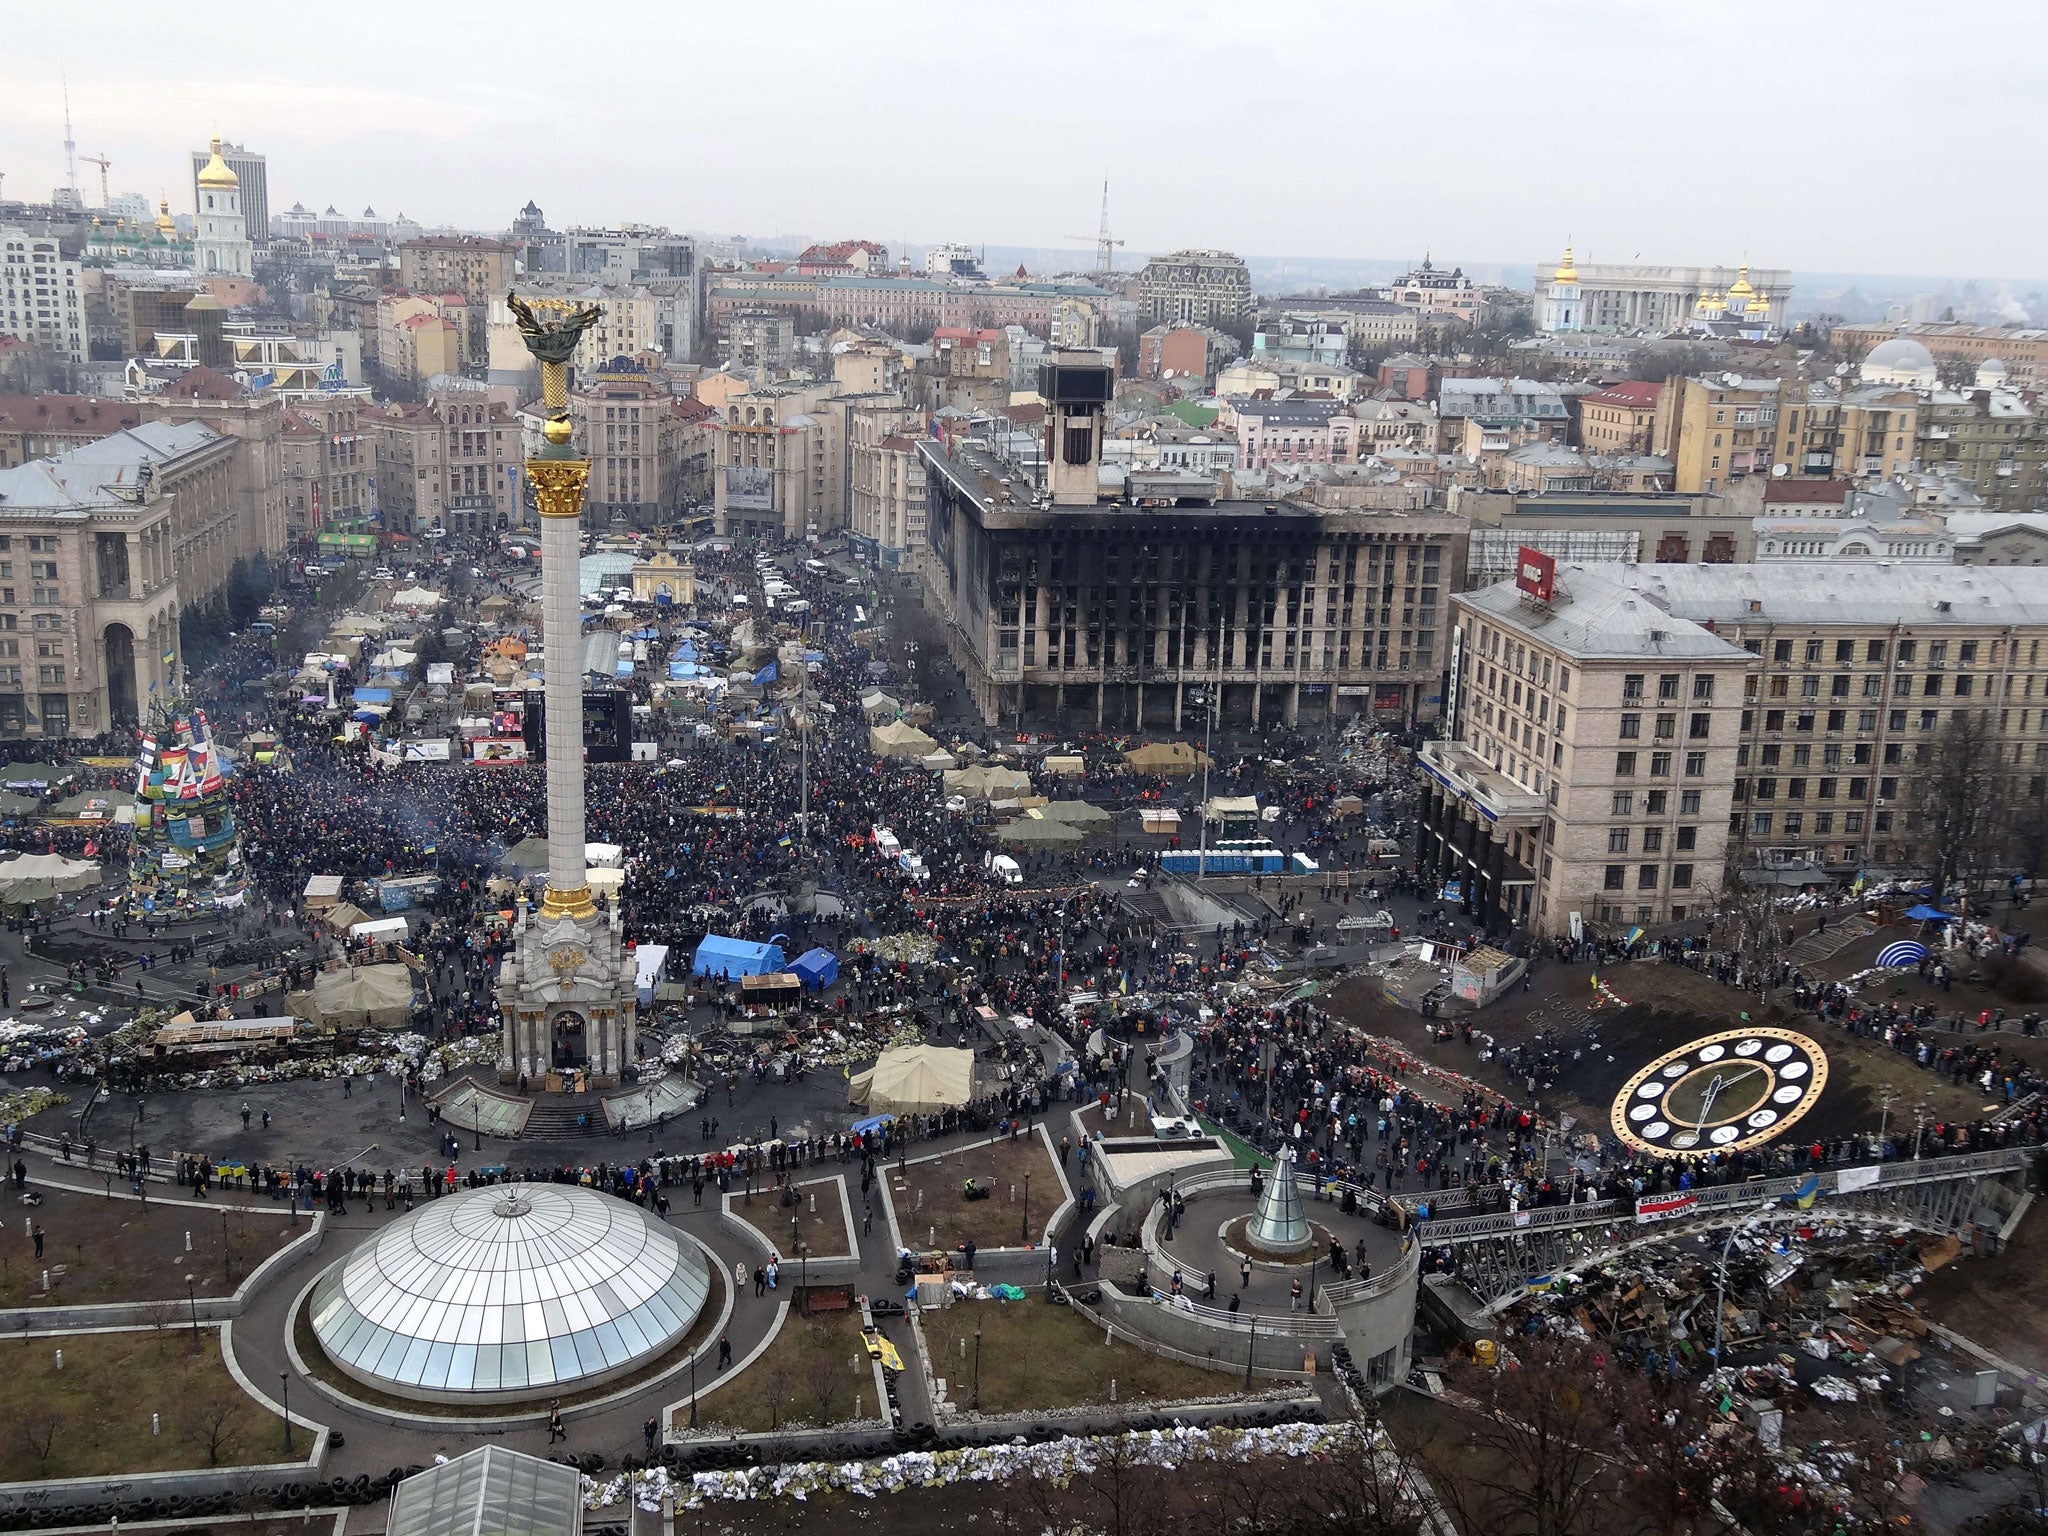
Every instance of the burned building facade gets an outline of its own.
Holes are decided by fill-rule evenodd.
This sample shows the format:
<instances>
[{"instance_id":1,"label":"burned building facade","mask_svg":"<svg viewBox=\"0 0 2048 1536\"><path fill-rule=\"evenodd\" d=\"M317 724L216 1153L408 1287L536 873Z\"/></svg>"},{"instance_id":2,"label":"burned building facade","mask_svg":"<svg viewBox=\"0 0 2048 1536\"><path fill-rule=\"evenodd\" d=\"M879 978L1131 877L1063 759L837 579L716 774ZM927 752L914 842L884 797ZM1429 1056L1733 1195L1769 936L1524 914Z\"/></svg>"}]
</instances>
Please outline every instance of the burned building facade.
<instances>
[{"instance_id":1,"label":"burned building facade","mask_svg":"<svg viewBox=\"0 0 2048 1536\"><path fill-rule=\"evenodd\" d=\"M1222 499L1213 480L1178 472L1101 473L1100 452L1107 383L1092 354L1056 354L1041 373L1047 415L1043 441L994 432L921 442L930 501L925 581L984 720L1081 728L1183 730L1199 726L1210 689L1218 691L1220 728L1321 725L1361 715L1399 724L1436 715L1449 591L1463 558L1461 519Z\"/></svg>"}]
</instances>

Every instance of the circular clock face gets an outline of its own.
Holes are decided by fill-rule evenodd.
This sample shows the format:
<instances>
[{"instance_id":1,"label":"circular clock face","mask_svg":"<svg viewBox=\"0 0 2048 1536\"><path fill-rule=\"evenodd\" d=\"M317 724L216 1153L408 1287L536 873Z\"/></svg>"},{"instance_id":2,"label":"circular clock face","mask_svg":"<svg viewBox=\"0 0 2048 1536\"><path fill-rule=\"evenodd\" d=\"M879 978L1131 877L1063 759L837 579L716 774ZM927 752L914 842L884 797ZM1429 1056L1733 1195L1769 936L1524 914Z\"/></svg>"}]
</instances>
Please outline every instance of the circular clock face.
<instances>
[{"instance_id":1,"label":"circular clock face","mask_svg":"<svg viewBox=\"0 0 2048 1536\"><path fill-rule=\"evenodd\" d=\"M1774 1143L1817 1102L1827 1078L1827 1057L1818 1043L1804 1035L1780 1029L1749 1028L1710 1035L1663 1054L1632 1075L1613 1101L1611 1127L1621 1142L1643 1153L1696 1155L1746 1149Z\"/></svg>"}]
</instances>

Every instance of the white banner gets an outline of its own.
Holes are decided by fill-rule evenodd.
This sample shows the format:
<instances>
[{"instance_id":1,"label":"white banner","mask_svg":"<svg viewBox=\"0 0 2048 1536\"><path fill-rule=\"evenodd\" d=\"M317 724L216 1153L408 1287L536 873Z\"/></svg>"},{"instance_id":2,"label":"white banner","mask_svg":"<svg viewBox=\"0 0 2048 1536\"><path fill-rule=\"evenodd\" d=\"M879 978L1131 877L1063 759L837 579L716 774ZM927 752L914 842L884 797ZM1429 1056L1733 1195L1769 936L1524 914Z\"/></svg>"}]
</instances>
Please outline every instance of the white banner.
<instances>
[{"instance_id":1,"label":"white banner","mask_svg":"<svg viewBox=\"0 0 2048 1536\"><path fill-rule=\"evenodd\" d=\"M1843 1194L1874 1186L1879 1182L1880 1167L1875 1165L1839 1169L1837 1175L1837 1192Z\"/></svg>"}]
</instances>

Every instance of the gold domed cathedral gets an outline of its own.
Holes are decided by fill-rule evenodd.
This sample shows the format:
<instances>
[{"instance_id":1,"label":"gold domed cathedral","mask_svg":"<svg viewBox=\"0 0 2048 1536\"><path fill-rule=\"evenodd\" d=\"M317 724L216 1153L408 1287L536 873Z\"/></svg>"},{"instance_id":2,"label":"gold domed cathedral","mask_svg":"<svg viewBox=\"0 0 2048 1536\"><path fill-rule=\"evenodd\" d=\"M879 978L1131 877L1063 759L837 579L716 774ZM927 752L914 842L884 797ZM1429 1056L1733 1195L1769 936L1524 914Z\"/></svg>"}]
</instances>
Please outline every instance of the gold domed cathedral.
<instances>
[{"instance_id":1,"label":"gold domed cathedral","mask_svg":"<svg viewBox=\"0 0 2048 1536\"><path fill-rule=\"evenodd\" d=\"M221 141L217 135L211 141L211 158L198 174L195 185L197 229L194 266L202 275L252 276L253 252L242 207L239 178L221 157Z\"/></svg>"}]
</instances>

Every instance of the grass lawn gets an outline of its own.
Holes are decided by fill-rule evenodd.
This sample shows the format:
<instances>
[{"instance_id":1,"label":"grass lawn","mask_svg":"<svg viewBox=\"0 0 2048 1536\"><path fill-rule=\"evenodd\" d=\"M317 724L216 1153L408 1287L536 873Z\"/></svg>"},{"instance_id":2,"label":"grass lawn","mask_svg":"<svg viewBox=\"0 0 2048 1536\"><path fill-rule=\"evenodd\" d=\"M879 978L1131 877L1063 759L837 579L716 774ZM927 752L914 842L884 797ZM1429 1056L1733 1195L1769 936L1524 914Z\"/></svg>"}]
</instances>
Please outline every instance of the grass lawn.
<instances>
[{"instance_id":1,"label":"grass lawn","mask_svg":"<svg viewBox=\"0 0 2048 1536\"><path fill-rule=\"evenodd\" d=\"M888 1166L891 1196L903 1242L914 1249L936 1248L957 1249L969 1238L980 1248L1022 1247L1040 1240L1046 1223L1063 1198L1054 1160L1035 1131L949 1153L931 1162L910 1163L903 1174ZM991 1198L969 1203L963 1196L968 1177L993 1191ZM1024 1204L1026 1174L1030 1178L1028 1215Z\"/></svg>"},{"instance_id":2,"label":"grass lawn","mask_svg":"<svg viewBox=\"0 0 2048 1536\"><path fill-rule=\"evenodd\" d=\"M1070 1307L1046 1304L1035 1295L1024 1302L962 1302L920 1315L933 1373L948 1379L948 1398L964 1411L973 1399L975 1329L980 1327L980 1401L982 1413L1021 1413L1111 1402L1112 1380L1117 1406L1221 1396L1238 1389L1230 1372L1214 1372L1156 1356L1114 1337L1105 1345L1103 1333Z\"/></svg>"},{"instance_id":3,"label":"grass lawn","mask_svg":"<svg viewBox=\"0 0 2048 1536\"><path fill-rule=\"evenodd\" d=\"M554 1395L544 1390L530 1400L468 1404L408 1398L374 1389L341 1371L324 1352L310 1323L308 1307L301 1305L293 1315L293 1342L309 1373L346 1396L368 1404L425 1416L455 1419L505 1416L530 1411ZM714 1334L732 1280L715 1261L709 1268L710 1287L699 1317L673 1347L622 1377L611 1379L578 1392L559 1396L564 1409L647 1382L681 1362Z\"/></svg>"},{"instance_id":4,"label":"grass lawn","mask_svg":"<svg viewBox=\"0 0 2048 1536\"><path fill-rule=\"evenodd\" d=\"M699 1429L756 1432L818 1428L862 1418L879 1418L868 1354L862 1341L859 1311L850 1310L805 1317L792 1309L767 1351L698 1404ZM673 1428L687 1431L689 1416L687 1403L673 1415ZM907 1336L895 1339L900 1351L908 1348Z\"/></svg>"},{"instance_id":5,"label":"grass lawn","mask_svg":"<svg viewBox=\"0 0 2048 1536\"><path fill-rule=\"evenodd\" d=\"M849 1253L840 1189L844 1179L837 1175L796 1185L798 1196L796 1234L813 1258L842 1256ZM736 1198L731 1213L743 1223L760 1233L790 1268L794 1251L789 1209L777 1204L777 1193L757 1194L752 1206Z\"/></svg>"},{"instance_id":6,"label":"grass lawn","mask_svg":"<svg viewBox=\"0 0 2048 1536\"><path fill-rule=\"evenodd\" d=\"M174 1299L184 1306L188 1296L186 1275L194 1276L198 1297L230 1295L255 1265L308 1228L309 1216L294 1225L283 1215L249 1214L227 1207L212 1210L81 1194L42 1186L43 1204L31 1209L10 1207L8 1240L0 1245L0 1306L57 1306ZM37 1261L22 1218L41 1224L45 1234L45 1256ZM51 1270L52 1292L42 1293L41 1271ZM99 1176L78 1168L71 1176L80 1183ZM190 1232L193 1251L185 1252L185 1234ZM125 1181L115 1176L115 1189L125 1189Z\"/></svg>"},{"instance_id":7,"label":"grass lawn","mask_svg":"<svg viewBox=\"0 0 2048 1536\"><path fill-rule=\"evenodd\" d=\"M279 1462L285 1459L282 1421L246 1395L230 1375L221 1357L218 1329L200 1329L196 1352L190 1330L173 1327L135 1332L72 1335L8 1341L0 1345L0 1370L8 1381L7 1433L0 1435L0 1482ZM296 1456L309 1452L311 1431L295 1432ZM151 1435L151 1413L160 1415L160 1433ZM54 1362L58 1349L64 1353L61 1371Z\"/></svg>"}]
</instances>

